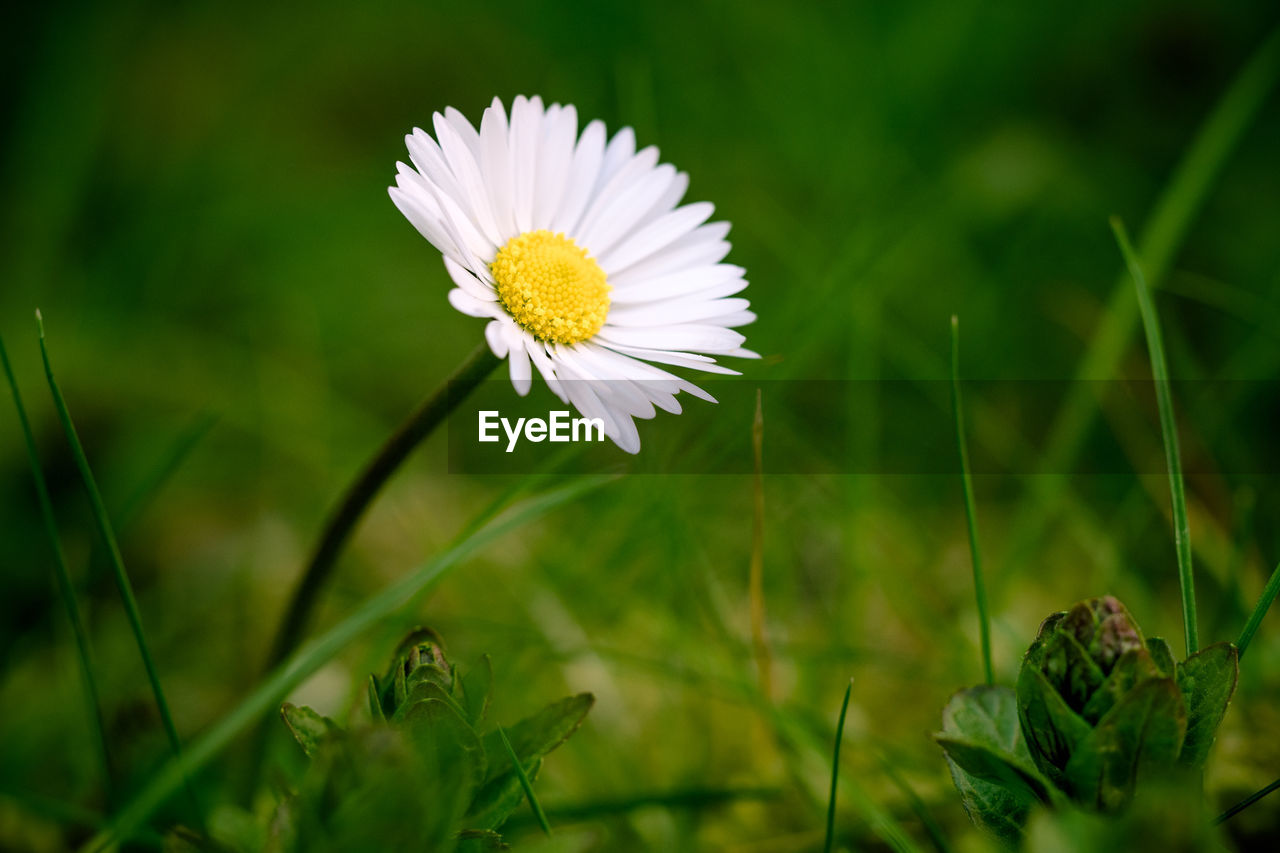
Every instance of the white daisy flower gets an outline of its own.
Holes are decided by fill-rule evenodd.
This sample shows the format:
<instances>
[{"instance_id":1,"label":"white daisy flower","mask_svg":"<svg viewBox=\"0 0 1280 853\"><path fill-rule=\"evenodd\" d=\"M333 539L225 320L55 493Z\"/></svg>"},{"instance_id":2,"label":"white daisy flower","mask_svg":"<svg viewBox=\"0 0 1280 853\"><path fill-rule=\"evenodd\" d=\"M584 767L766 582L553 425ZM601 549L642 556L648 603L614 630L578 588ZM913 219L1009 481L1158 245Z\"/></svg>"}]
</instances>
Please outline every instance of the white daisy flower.
<instances>
[{"instance_id":1,"label":"white daisy flower","mask_svg":"<svg viewBox=\"0 0 1280 853\"><path fill-rule=\"evenodd\" d=\"M490 319L484 334L495 356L508 359L511 380L519 395L529 392L534 366L556 395L588 417L603 419L606 434L625 451L637 453L640 441L633 419L654 417L656 407L678 414L680 390L713 402L711 395L653 363L717 373L737 373L716 363L713 356L757 357L741 347L745 337L734 329L756 319L745 298L731 298L747 286L742 267L721 263L730 250L728 222L708 223L714 207L706 202L678 206L688 186L688 176L659 161L655 146L637 151L633 129L624 128L607 141L604 123L592 120L579 135L576 108L516 97L509 118L498 98L485 112L478 130L453 107L433 116L435 138L419 128L405 138L413 167L400 163L391 197L403 214L440 253L456 286L447 297L463 314Z\"/></svg>"}]
</instances>

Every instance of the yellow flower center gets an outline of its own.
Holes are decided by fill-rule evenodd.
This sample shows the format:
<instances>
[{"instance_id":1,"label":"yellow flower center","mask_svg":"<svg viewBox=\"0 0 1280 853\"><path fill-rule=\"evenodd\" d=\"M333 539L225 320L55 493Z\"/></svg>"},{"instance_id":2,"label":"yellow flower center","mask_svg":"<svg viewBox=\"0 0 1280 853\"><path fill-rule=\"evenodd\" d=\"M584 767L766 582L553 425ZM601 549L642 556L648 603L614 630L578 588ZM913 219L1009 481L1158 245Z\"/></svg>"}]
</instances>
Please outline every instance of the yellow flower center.
<instances>
[{"instance_id":1,"label":"yellow flower center","mask_svg":"<svg viewBox=\"0 0 1280 853\"><path fill-rule=\"evenodd\" d=\"M585 249L577 246L571 238L545 230L536 230L515 236L501 248L490 266L500 303L520 325L540 340L571 345L589 339L599 331L605 322L610 302L605 273Z\"/></svg>"}]
</instances>

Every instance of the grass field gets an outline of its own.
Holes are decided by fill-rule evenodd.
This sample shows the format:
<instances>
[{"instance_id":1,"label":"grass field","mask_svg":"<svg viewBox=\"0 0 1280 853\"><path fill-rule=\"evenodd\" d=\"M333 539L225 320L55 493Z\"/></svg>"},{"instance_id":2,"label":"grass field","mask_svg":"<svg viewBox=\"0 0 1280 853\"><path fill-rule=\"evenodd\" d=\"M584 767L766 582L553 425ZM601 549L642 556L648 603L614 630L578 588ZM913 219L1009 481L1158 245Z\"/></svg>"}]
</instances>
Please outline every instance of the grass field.
<instances>
[{"instance_id":1,"label":"grass field","mask_svg":"<svg viewBox=\"0 0 1280 853\"><path fill-rule=\"evenodd\" d=\"M0 327L27 409L91 649L111 772L104 769L18 423L6 403L0 427L0 850L74 850L151 788L171 750L41 364L33 311L42 311L51 361L111 517L178 737L188 746L227 721L261 680L274 634L326 512L394 425L479 343L483 325L450 309L443 264L386 197L407 132L451 104L475 121L494 95L540 94L635 134L692 177L688 200L712 200L752 284L744 383L780 388L808 379L920 384L938 391L932 416L907 424L860 394L831 401L883 459L951 458L950 316L960 317L960 375L979 382L965 399L971 453L994 463L973 481L996 682L1010 684L1042 618L1090 595L1116 594L1145 628L1181 651L1183 630L1169 488L1154 400L1110 405L1101 381L1152 376L1137 300L1107 219L1118 214L1134 235L1163 329L1182 443L1202 642L1236 639L1280 555L1280 168L1280 16L1272 3L667 3L476 3L264 4L68 3L5 12ZM749 474L640 473L597 484L466 553L422 599L372 620L287 695L342 722L366 719L365 686L415 624L436 628L464 669L492 656L495 720L505 725L561 696L590 690L597 700L582 729L548 760L535 789L554 833L547 839L525 805L503 831L517 850L822 850L837 719L850 678L835 817L836 848L973 851L988 844L965 816L933 733L949 696L984 679L962 486L958 473L849 469L843 449L814 442L824 402L808 410L764 409L763 454L803 451L812 471L764 473L759 596L750 590L757 483ZM504 490L572 487L573 478L450 472L443 433L416 453L375 503L320 596L307 636L320 636L441 553ZM1253 641L1205 779L1208 810L1216 814L1280 775L1280 614L1271 613ZM190 784L212 827L266 814L306 767L271 701L203 759ZM751 406L698 413L700 448L745 447L734 471L750 471ZM1223 824L1228 849L1264 849L1280 835L1280 795ZM132 843L144 847L198 815L178 788L162 797ZM683 446L687 421L668 415L641 426L647 446Z\"/></svg>"}]
</instances>

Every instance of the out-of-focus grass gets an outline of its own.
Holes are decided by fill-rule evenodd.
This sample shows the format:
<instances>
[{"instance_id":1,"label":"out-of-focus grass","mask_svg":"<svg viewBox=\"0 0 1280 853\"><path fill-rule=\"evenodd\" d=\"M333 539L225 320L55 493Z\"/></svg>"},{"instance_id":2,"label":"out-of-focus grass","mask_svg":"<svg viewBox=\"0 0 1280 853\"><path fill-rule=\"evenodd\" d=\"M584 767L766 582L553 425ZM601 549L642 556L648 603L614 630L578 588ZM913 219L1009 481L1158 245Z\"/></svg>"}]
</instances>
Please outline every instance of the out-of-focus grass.
<instances>
[{"instance_id":1,"label":"out-of-focus grass","mask_svg":"<svg viewBox=\"0 0 1280 853\"><path fill-rule=\"evenodd\" d=\"M732 262L748 267L759 323L749 328L750 378L947 378L947 316L965 317L965 377L1070 378L1095 336L1119 270L1106 216L1143 224L1200 123L1277 18L1269 3L1008 4L944 0L899 4L314 3L296 12L261 4L86 4L18 9L5 27L0 322L31 416L91 637L123 799L165 761L166 743L48 399L28 318L37 305L58 328L58 374L112 513L152 491L121 541L179 732L188 741L234 709L256 681L286 596L332 500L398 419L477 343L481 325L449 309L442 264L385 197L405 131L448 104L475 118L491 97L538 92L653 142L734 225ZM377 628L322 669L294 697L339 717L362 702L363 675L378 669L410 620L437 627L463 663L492 653L498 679L539 697L590 689L599 699L586 727L548 762L537 788L557 833L518 836L529 849L819 849L831 767L832 713L851 674L859 680L848 710L836 835L873 849L900 828L921 848L929 837L885 758L960 850L976 842L928 734L951 691L982 679L962 501L954 478L767 475L763 575L776 705L760 702L747 592L753 491L748 477L628 477L591 504L568 507L457 570L416 613ZM1221 407L1179 407L1183 442L1230 472L1276 471L1274 376L1280 375L1280 119L1273 96L1225 164L1156 291L1172 377L1235 381ZM28 799L106 812L70 634L54 590L18 429L0 418L0 540L6 543L0 616L0 789L7 844L57 849L63 824ZM1063 507L1012 563L1017 512L1045 476L975 478L990 591L995 678L1008 683L1041 617L1087 595L1115 592L1154 633L1176 637L1181 624L1165 477L1062 476ZM448 475L440 436L392 484L344 558L313 630L334 626L357 604L442 548L462 523L508 484L503 478ZM1280 492L1273 474L1188 473L1187 495L1205 641L1237 637L1280 551ZM1277 775L1280 625L1266 620L1254 638L1208 777L1209 797L1223 809ZM998 403L966 396L969 441L1033 470L1038 447ZM204 803L235 796L244 758L237 742L195 780ZM1158 421L1126 422L1103 407L1082 454L1104 433L1128 436L1135 453L1159 452ZM1280 806L1266 799L1227 824L1241 843L1278 825ZM816 412L770 411L764 450L793 441ZM204 412L219 419L171 477L154 476ZM734 802L657 795L716 788L780 790ZM1118 363L1120 376L1148 376L1141 339L1133 337ZM749 435L752 411L722 411L718 435ZM268 763L287 776L297 763L283 748ZM1244 491L1257 495L1251 522L1239 520ZM670 417L642 427L642 436L679 428ZM632 797L637 808L591 810ZM521 711L495 706L499 723Z\"/></svg>"}]
</instances>

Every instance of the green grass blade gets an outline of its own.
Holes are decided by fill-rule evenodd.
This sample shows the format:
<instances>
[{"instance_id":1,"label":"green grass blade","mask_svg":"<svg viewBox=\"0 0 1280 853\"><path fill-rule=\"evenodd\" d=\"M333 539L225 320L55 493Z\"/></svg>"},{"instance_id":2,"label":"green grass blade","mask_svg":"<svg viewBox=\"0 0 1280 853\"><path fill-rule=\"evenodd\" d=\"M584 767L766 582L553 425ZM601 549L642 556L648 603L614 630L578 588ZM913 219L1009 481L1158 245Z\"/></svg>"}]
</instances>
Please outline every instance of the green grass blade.
<instances>
[{"instance_id":1,"label":"green grass blade","mask_svg":"<svg viewBox=\"0 0 1280 853\"><path fill-rule=\"evenodd\" d=\"M1245 651L1250 644L1262 621L1280 591L1280 564L1278 564L1271 576L1251 615L1241 633L1236 643L1239 655L1242 657Z\"/></svg>"},{"instance_id":2,"label":"green grass blade","mask_svg":"<svg viewBox=\"0 0 1280 853\"><path fill-rule=\"evenodd\" d=\"M833 847L834 840L835 820L840 754L843 737L843 731L852 688L852 679L845 691L839 716L833 752L830 792L826 820L826 828L824 846L824 853L830 853Z\"/></svg>"},{"instance_id":3,"label":"green grass blade","mask_svg":"<svg viewBox=\"0 0 1280 853\"><path fill-rule=\"evenodd\" d=\"M1167 272L1177 251L1228 158L1265 103L1280 76L1280 27L1271 33L1228 87L1200 128L1155 204L1138 241L1138 248L1152 282L1158 285ZM1056 474L1071 469L1098 409L1091 380L1114 378L1139 315L1124 273L1116 279L1100 324L1076 372L1076 382L1056 416L1044 455L1043 470ZM1013 540L1007 552L1009 564L1018 565L1029 547L1039 540L1066 485L1064 476L1034 477L1029 497L1013 522Z\"/></svg>"},{"instance_id":4,"label":"green grass blade","mask_svg":"<svg viewBox=\"0 0 1280 853\"><path fill-rule=\"evenodd\" d=\"M986 588L978 541L975 501L965 432L959 374L959 343L958 318L954 314L951 318L951 386L964 496L975 594L979 620L980 643L986 683L994 684L990 642L990 622Z\"/></svg>"},{"instance_id":5,"label":"green grass blade","mask_svg":"<svg viewBox=\"0 0 1280 853\"><path fill-rule=\"evenodd\" d=\"M117 814L110 826L85 843L81 850L96 851L136 830L181 784L185 776L205 766L238 735L274 709L289 693L362 634L395 612L412 605L449 571L493 540L606 483L613 479L591 476L533 496L509 508L478 529L458 538L448 549L364 601L346 619L299 647L224 717L190 743L182 756L171 760L157 772L131 802Z\"/></svg>"},{"instance_id":6,"label":"green grass blade","mask_svg":"<svg viewBox=\"0 0 1280 853\"><path fill-rule=\"evenodd\" d=\"M92 736L101 761L105 786L110 789L113 778L100 696L95 677L90 643L77 601L74 587L65 561L55 516L30 425L11 364L2 340L0 340L0 358L9 385L20 424L45 530L53 553L56 585L65 607L72 629L78 657Z\"/></svg>"},{"instance_id":7,"label":"green grass blade","mask_svg":"<svg viewBox=\"0 0 1280 853\"><path fill-rule=\"evenodd\" d=\"M1235 816L1276 790L1280 790L1280 779L1278 779L1228 809L1215 819L1213 823L1216 826Z\"/></svg>"},{"instance_id":8,"label":"green grass blade","mask_svg":"<svg viewBox=\"0 0 1280 853\"><path fill-rule=\"evenodd\" d=\"M544 811L533 790L531 782L519 758L516 754L503 728L499 725L498 732L510 758L515 772L526 797L537 820L545 835L551 837L551 829Z\"/></svg>"},{"instance_id":9,"label":"green grass blade","mask_svg":"<svg viewBox=\"0 0 1280 853\"><path fill-rule=\"evenodd\" d=\"M1112 216L1111 226L1135 286L1149 351L1171 490L1172 511L1182 604L1187 657L1199 648L1193 567L1188 518L1176 420L1174 414L1165 351L1157 313L1140 263L1134 251L1123 223L1119 218Z\"/></svg>"},{"instance_id":10,"label":"green grass blade","mask_svg":"<svg viewBox=\"0 0 1280 853\"><path fill-rule=\"evenodd\" d=\"M175 757L182 755L182 748L145 634L136 600L106 508L52 369L41 314L37 310L36 315L42 359L46 376L64 432L90 502L95 524L106 548L116 584L139 651L166 734ZM203 821L203 815L191 785L186 785L198 819Z\"/></svg>"},{"instance_id":11,"label":"green grass blade","mask_svg":"<svg viewBox=\"0 0 1280 853\"><path fill-rule=\"evenodd\" d=\"M780 746L786 756L796 789L815 807L830 806L830 790L817 782L819 775L833 765L829 743L821 743L810 726L796 717L783 711L764 697L755 678L746 678L738 681L736 685L766 721L770 723ZM846 799L863 818L868 828L896 853L923 853L895 815L871 797L855 776L844 779Z\"/></svg>"}]
</instances>

